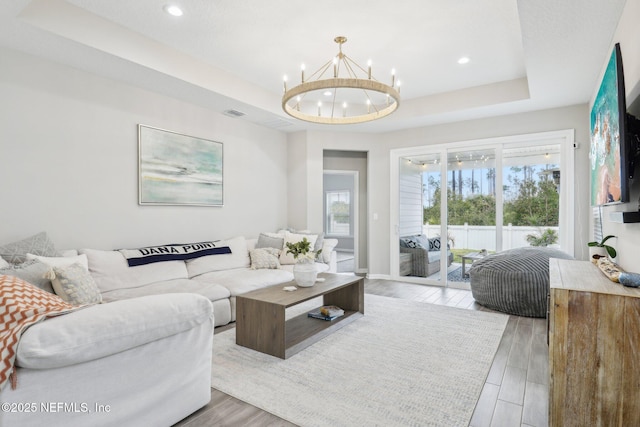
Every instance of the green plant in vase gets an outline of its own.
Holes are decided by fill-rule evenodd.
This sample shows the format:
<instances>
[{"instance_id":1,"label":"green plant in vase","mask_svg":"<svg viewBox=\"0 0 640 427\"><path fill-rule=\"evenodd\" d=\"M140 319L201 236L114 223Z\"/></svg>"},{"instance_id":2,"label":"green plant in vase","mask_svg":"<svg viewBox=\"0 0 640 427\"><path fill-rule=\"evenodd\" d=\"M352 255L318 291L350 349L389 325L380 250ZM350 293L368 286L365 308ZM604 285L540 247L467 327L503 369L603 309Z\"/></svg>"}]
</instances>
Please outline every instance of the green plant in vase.
<instances>
[{"instance_id":1,"label":"green plant in vase","mask_svg":"<svg viewBox=\"0 0 640 427\"><path fill-rule=\"evenodd\" d=\"M304 236L303 239L299 241L294 243L288 242L286 243L287 249L287 254L292 254L297 262L307 263L311 263L315 261L316 256L322 252L322 248L316 252L312 251L311 246L311 242Z\"/></svg>"},{"instance_id":2,"label":"green plant in vase","mask_svg":"<svg viewBox=\"0 0 640 427\"><path fill-rule=\"evenodd\" d=\"M594 249L590 249L590 257L593 258L593 255L597 255L604 256L604 252L609 255L610 258L614 259L617 255L616 249L611 246L605 244L609 239L617 237L613 235L609 235L605 237L599 242L597 241L588 242L587 246Z\"/></svg>"},{"instance_id":3,"label":"green plant in vase","mask_svg":"<svg viewBox=\"0 0 640 427\"><path fill-rule=\"evenodd\" d=\"M318 271L315 265L315 258L321 251L321 249L316 252L313 251L311 247L311 243L305 236L303 239L294 243L286 242L287 254L292 254L296 260L296 264L294 266L293 272L296 283L301 287L308 287L313 286L317 278Z\"/></svg>"}]
</instances>

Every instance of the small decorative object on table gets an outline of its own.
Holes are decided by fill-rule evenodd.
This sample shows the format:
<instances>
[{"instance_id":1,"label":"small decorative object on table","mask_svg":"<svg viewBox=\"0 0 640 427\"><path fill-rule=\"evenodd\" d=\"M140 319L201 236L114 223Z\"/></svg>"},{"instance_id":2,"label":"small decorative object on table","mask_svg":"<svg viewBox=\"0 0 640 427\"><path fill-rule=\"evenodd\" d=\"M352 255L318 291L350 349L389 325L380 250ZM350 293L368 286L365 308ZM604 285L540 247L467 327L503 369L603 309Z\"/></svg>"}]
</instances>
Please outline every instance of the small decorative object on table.
<instances>
[{"instance_id":1,"label":"small decorative object on table","mask_svg":"<svg viewBox=\"0 0 640 427\"><path fill-rule=\"evenodd\" d=\"M640 274L636 273L621 272L618 278L620 283L625 286L630 287L640 287Z\"/></svg>"},{"instance_id":2,"label":"small decorative object on table","mask_svg":"<svg viewBox=\"0 0 640 427\"><path fill-rule=\"evenodd\" d=\"M296 260L293 271L295 282L301 287L312 287L316 280L318 272L315 263L316 256L322 251L321 249L316 252L311 250L311 244L305 236L302 240L294 243L288 242L286 243L287 249L287 254L292 254Z\"/></svg>"},{"instance_id":3,"label":"small decorative object on table","mask_svg":"<svg viewBox=\"0 0 640 427\"><path fill-rule=\"evenodd\" d=\"M625 272L618 265L614 263L606 257L602 257L597 260L597 265L598 267L608 279L614 282L618 283L620 282L619 278L620 274Z\"/></svg>"},{"instance_id":4,"label":"small decorative object on table","mask_svg":"<svg viewBox=\"0 0 640 427\"><path fill-rule=\"evenodd\" d=\"M312 311L308 313L308 316L311 317L326 320L333 320L344 315L344 310L339 307L335 306L323 306L318 309Z\"/></svg>"}]
</instances>

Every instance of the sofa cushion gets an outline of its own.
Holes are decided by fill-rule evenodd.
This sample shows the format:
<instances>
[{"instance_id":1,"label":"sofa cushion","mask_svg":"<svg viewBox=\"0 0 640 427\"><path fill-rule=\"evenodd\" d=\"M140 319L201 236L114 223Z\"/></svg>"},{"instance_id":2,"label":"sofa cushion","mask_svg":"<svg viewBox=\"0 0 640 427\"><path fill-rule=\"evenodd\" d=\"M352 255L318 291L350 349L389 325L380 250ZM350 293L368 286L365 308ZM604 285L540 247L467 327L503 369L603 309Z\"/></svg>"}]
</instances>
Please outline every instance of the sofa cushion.
<instances>
[{"instance_id":1,"label":"sofa cushion","mask_svg":"<svg viewBox=\"0 0 640 427\"><path fill-rule=\"evenodd\" d=\"M42 232L24 239L1 246L0 247L0 257L13 264L23 263L27 260L26 255L28 253L44 256L58 256L59 254L53 243L49 238L46 232Z\"/></svg>"},{"instance_id":2,"label":"sofa cushion","mask_svg":"<svg viewBox=\"0 0 640 427\"><path fill-rule=\"evenodd\" d=\"M19 264L11 265L5 268L0 268L0 275L5 275L17 277L47 292L54 293L50 279L45 276L51 268L49 266L35 259Z\"/></svg>"},{"instance_id":3,"label":"sofa cushion","mask_svg":"<svg viewBox=\"0 0 640 427\"><path fill-rule=\"evenodd\" d=\"M228 290L219 284L211 282L197 282L191 279L176 279L164 281L156 282L147 285L134 288L119 289L102 293L103 302L108 302L145 296L173 293L193 293L201 295L213 301L229 298L230 294Z\"/></svg>"},{"instance_id":4,"label":"sofa cushion","mask_svg":"<svg viewBox=\"0 0 640 427\"><path fill-rule=\"evenodd\" d=\"M81 249L79 253L87 255L89 262L89 270L101 292L105 292L117 289L133 288L143 286L151 283L175 279L187 279L187 270L184 261L171 261L147 265L133 267L129 267L126 260L120 252L116 251L107 251L92 249Z\"/></svg>"},{"instance_id":5,"label":"sofa cushion","mask_svg":"<svg viewBox=\"0 0 640 427\"><path fill-rule=\"evenodd\" d=\"M56 294L61 297L64 301L74 305L79 305L100 303L102 299L100 292L94 280L86 267L79 263L75 263L68 266L57 267L52 267L52 286Z\"/></svg>"},{"instance_id":6,"label":"sofa cushion","mask_svg":"<svg viewBox=\"0 0 640 427\"><path fill-rule=\"evenodd\" d=\"M193 280L206 283L219 283L229 290L231 296L234 296L267 286L279 284L293 280L293 273L283 269L270 269L252 270L248 268L243 268L239 269L225 270L207 273L196 277Z\"/></svg>"},{"instance_id":7,"label":"sofa cushion","mask_svg":"<svg viewBox=\"0 0 640 427\"><path fill-rule=\"evenodd\" d=\"M16 364L21 367L35 369L44 369L57 368L82 363L111 355L188 330L209 320L213 316L211 301L199 295L184 293L186 294L157 295L97 305L82 309L66 315L53 318L33 326L23 333L17 352Z\"/></svg>"},{"instance_id":8,"label":"sofa cushion","mask_svg":"<svg viewBox=\"0 0 640 427\"><path fill-rule=\"evenodd\" d=\"M186 266L188 273L188 277L191 278L208 272L248 267L250 266L249 256L246 239L241 236L230 239L218 241L219 246L229 246L231 250L231 254L224 254L207 256L191 260L186 261Z\"/></svg>"}]
</instances>

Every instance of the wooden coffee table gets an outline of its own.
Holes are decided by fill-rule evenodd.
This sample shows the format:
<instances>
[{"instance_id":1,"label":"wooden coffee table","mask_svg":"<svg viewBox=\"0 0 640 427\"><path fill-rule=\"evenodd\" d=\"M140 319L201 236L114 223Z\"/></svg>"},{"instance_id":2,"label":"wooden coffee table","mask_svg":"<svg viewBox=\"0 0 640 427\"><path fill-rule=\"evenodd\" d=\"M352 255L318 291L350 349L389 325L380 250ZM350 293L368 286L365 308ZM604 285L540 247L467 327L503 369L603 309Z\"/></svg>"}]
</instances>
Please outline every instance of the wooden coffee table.
<instances>
[{"instance_id":1,"label":"wooden coffee table","mask_svg":"<svg viewBox=\"0 0 640 427\"><path fill-rule=\"evenodd\" d=\"M283 291L284 286L296 286L295 282L285 283L249 292L236 297L236 344L284 359L289 357L364 315L364 278L356 276L322 273L317 277L324 278L325 282L317 282L310 288L298 287L297 291ZM307 317L307 312L285 321L285 309L320 296L323 296L323 305L337 305L345 311L344 315L331 321Z\"/></svg>"}]
</instances>

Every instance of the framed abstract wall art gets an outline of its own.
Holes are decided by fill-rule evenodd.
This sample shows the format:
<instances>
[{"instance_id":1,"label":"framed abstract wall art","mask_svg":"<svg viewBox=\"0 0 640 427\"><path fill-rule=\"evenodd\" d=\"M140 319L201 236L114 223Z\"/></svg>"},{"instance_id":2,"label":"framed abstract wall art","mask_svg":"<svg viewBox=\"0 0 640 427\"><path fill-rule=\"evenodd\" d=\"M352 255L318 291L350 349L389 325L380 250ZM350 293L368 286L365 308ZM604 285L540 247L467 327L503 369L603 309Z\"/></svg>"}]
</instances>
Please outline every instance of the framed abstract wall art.
<instances>
[{"instance_id":1,"label":"framed abstract wall art","mask_svg":"<svg viewBox=\"0 0 640 427\"><path fill-rule=\"evenodd\" d=\"M139 171L139 205L183 205L206 206L223 206L223 143L142 125L138 125Z\"/></svg>"}]
</instances>

